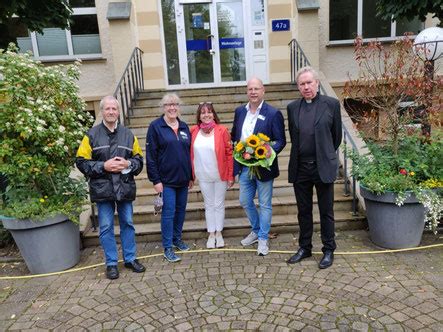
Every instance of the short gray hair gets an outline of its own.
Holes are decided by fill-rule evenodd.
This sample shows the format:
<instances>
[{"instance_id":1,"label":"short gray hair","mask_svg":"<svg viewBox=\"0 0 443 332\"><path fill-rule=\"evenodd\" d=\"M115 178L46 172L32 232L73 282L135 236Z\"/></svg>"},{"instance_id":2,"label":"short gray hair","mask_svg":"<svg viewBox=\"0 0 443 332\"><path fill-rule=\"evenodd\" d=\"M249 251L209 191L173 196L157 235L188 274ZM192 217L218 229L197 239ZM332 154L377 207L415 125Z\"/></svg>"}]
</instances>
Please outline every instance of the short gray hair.
<instances>
[{"instance_id":1,"label":"short gray hair","mask_svg":"<svg viewBox=\"0 0 443 332\"><path fill-rule=\"evenodd\" d=\"M100 101L99 107L101 111L103 110L105 102L108 101L114 101L116 103L118 111L119 109L120 111L120 104L118 100L113 96L112 95L108 95L108 96L103 97Z\"/></svg>"},{"instance_id":2,"label":"short gray hair","mask_svg":"<svg viewBox=\"0 0 443 332\"><path fill-rule=\"evenodd\" d=\"M309 72L312 74L314 79L318 81L319 79L319 75L318 73L313 67L309 66L304 66L297 71L296 76L296 82L298 83L299 76L307 72Z\"/></svg>"},{"instance_id":3,"label":"short gray hair","mask_svg":"<svg viewBox=\"0 0 443 332\"><path fill-rule=\"evenodd\" d=\"M173 102L174 103L181 104L181 100L177 94L175 93L166 93L162 98L159 104L162 108L165 104Z\"/></svg>"}]
</instances>

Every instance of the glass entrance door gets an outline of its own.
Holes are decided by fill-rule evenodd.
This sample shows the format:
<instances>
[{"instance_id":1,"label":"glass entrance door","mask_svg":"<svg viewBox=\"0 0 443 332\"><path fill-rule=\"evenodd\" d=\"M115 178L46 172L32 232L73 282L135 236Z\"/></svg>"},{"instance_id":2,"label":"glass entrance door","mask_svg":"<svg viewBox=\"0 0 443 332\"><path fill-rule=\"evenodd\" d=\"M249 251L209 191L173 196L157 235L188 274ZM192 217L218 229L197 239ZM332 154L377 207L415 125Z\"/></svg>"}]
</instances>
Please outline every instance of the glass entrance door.
<instances>
[{"instance_id":1,"label":"glass entrance door","mask_svg":"<svg viewBox=\"0 0 443 332\"><path fill-rule=\"evenodd\" d=\"M243 0L211 0L196 3L175 1L175 16L173 11L169 10L170 15L165 15L167 8L166 4L172 0L162 0L163 14L163 22L167 56L168 72L168 80L169 84L185 86L214 86L240 84L246 80L245 50L243 8ZM166 31L166 26L172 28L172 24L176 24L176 39L170 31ZM172 52L175 42L177 53ZM166 35L173 38L166 39ZM173 75L174 79L170 80Z\"/></svg>"}]
</instances>

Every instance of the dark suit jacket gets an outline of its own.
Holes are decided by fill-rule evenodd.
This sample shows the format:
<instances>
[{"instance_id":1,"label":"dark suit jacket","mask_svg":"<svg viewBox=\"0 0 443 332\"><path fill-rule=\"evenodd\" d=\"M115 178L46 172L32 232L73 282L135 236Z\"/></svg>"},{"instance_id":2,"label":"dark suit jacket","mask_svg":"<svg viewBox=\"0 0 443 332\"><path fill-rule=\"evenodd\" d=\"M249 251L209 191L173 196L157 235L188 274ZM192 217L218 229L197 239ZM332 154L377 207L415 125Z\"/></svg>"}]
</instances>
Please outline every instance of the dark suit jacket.
<instances>
[{"instance_id":1,"label":"dark suit jacket","mask_svg":"<svg viewBox=\"0 0 443 332\"><path fill-rule=\"evenodd\" d=\"M336 151L340 145L342 138L342 127L340 111L340 104L338 100L328 96L319 95L315 98L319 98L318 102L314 124L317 169L322 182L327 183L331 183L335 181L338 167L338 161ZM302 98L290 103L287 107L289 132L292 143L288 171L288 181L293 184L297 177L299 146L299 115Z\"/></svg>"},{"instance_id":2,"label":"dark suit jacket","mask_svg":"<svg viewBox=\"0 0 443 332\"><path fill-rule=\"evenodd\" d=\"M253 133L255 134L262 133L270 137L271 142L274 142L273 148L277 154L282 151L286 143L284 120L282 113L278 110L265 102L264 101L260 112L260 116L257 120ZM233 125L231 132L231 138L233 142L237 142L241 140L242 127L247 113L246 105L242 105L235 110L235 115ZM260 181L268 181L279 176L278 157L276 157L269 171L267 169L260 167ZM242 166L234 160L234 175L239 174Z\"/></svg>"}]
</instances>

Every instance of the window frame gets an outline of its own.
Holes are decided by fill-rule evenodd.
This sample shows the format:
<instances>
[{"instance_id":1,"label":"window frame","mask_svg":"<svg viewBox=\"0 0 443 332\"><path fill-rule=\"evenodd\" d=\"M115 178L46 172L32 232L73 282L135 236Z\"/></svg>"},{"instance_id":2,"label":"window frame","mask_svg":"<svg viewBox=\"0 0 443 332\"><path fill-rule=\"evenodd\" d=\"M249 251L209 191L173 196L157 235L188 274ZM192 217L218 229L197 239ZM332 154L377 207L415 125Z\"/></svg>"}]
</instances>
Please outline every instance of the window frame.
<instances>
[{"instance_id":1,"label":"window frame","mask_svg":"<svg viewBox=\"0 0 443 332\"><path fill-rule=\"evenodd\" d=\"M378 41L385 42L391 42L397 40L403 36L396 36L396 21L391 21L391 32L390 36L386 37L379 37L363 38L363 41L369 41L377 39ZM356 32L358 36L362 36L363 30L363 0L357 0L357 32ZM329 20L328 40L328 45L346 45L354 43L354 39L330 40L330 34L331 26ZM329 7L329 19L330 15L331 7ZM424 22L422 22L423 28L424 26ZM411 35L412 39L415 35Z\"/></svg>"},{"instance_id":2,"label":"window frame","mask_svg":"<svg viewBox=\"0 0 443 332\"><path fill-rule=\"evenodd\" d=\"M29 31L29 35L31 39L32 49L33 55L36 60L47 61L70 61L78 59L102 59L102 53L78 54L74 54L73 47L71 31L72 30L64 29L66 36L67 45L68 51L68 55L58 55L44 56L40 56L39 51L37 39L37 33L33 31ZM73 12L71 16L90 15L97 15L97 11L96 7L80 7L76 8L72 8ZM101 41L100 43L100 49L101 47Z\"/></svg>"}]
</instances>

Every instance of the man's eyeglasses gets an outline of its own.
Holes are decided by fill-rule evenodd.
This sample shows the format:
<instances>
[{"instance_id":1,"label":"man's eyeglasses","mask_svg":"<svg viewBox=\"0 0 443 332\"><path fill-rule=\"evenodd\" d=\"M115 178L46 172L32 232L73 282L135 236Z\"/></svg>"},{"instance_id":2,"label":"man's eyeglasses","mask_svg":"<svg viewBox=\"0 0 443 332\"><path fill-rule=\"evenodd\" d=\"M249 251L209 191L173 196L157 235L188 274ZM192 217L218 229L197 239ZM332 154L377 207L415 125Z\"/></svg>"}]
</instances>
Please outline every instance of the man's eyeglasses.
<instances>
[{"instance_id":1,"label":"man's eyeglasses","mask_svg":"<svg viewBox=\"0 0 443 332\"><path fill-rule=\"evenodd\" d=\"M177 107L180 105L177 103L165 103L164 105L163 103L163 107L167 108L172 107Z\"/></svg>"},{"instance_id":2,"label":"man's eyeglasses","mask_svg":"<svg viewBox=\"0 0 443 332\"><path fill-rule=\"evenodd\" d=\"M210 101L204 101L206 102L201 102L200 101L199 106L206 104L210 105L214 104Z\"/></svg>"}]
</instances>

